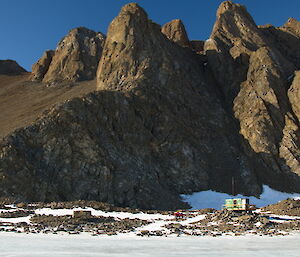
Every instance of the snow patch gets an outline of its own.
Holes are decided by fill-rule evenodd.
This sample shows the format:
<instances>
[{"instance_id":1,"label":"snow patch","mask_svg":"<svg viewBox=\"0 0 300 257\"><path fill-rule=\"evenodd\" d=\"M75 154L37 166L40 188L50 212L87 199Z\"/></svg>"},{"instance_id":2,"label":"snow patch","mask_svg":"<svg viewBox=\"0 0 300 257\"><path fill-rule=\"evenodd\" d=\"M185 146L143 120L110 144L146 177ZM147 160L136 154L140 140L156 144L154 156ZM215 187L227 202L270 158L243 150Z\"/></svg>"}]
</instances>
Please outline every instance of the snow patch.
<instances>
[{"instance_id":1,"label":"snow patch","mask_svg":"<svg viewBox=\"0 0 300 257\"><path fill-rule=\"evenodd\" d=\"M32 215L30 215L25 217L11 218L0 218L0 222L7 223L19 223L24 222L28 224L30 223L30 219Z\"/></svg>"},{"instance_id":2,"label":"snow patch","mask_svg":"<svg viewBox=\"0 0 300 257\"><path fill-rule=\"evenodd\" d=\"M183 201L188 203L192 208L190 209L197 209L210 208L221 209L224 203L226 198L249 198L250 204L254 204L258 207L261 207L279 202L279 201L284 200L288 198L300 199L300 194L286 193L275 190L264 184L263 188L263 192L260 196L260 198L252 197L247 197L239 194L239 195L234 196L224 193L216 192L211 190L198 192L194 193L191 195L181 195Z\"/></svg>"},{"instance_id":3,"label":"snow patch","mask_svg":"<svg viewBox=\"0 0 300 257\"><path fill-rule=\"evenodd\" d=\"M35 210L35 214L44 215L62 216L65 215L72 215L74 211L81 211L79 210L91 211L92 216L98 216L111 217L119 219L123 219L127 218L132 219L138 218L137 219L149 220L170 219L174 217L169 215L155 214L149 214L140 212L140 213L119 212L105 212L100 210L96 210L92 208L88 207L89 208L83 208L63 209L53 209L47 208L39 209Z\"/></svg>"}]
</instances>

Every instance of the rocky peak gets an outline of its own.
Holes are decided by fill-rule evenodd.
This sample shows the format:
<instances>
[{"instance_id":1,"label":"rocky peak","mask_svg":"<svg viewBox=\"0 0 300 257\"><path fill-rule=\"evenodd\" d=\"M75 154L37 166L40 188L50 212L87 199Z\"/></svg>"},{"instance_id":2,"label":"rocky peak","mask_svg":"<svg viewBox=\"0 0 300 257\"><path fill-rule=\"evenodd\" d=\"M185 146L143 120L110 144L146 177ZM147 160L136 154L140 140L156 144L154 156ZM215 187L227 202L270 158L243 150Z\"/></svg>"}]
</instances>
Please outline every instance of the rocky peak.
<instances>
[{"instance_id":1,"label":"rocky peak","mask_svg":"<svg viewBox=\"0 0 300 257\"><path fill-rule=\"evenodd\" d=\"M147 19L148 17L147 13L145 12L143 8L142 8L136 3L129 3L122 7L118 16L129 15L135 15L137 17L142 17L142 19Z\"/></svg>"},{"instance_id":2,"label":"rocky peak","mask_svg":"<svg viewBox=\"0 0 300 257\"><path fill-rule=\"evenodd\" d=\"M163 35L160 31L160 26L148 20L148 17L144 10L136 4L126 4L121 10L118 16L110 24L103 52L103 56L100 61L97 74L98 89L106 88L124 90L135 87L136 82L132 83L132 78L134 77L135 81L142 80L145 76L145 70L149 70L149 59L152 59L153 47L157 41L166 41Z\"/></svg>"},{"instance_id":3,"label":"rocky peak","mask_svg":"<svg viewBox=\"0 0 300 257\"><path fill-rule=\"evenodd\" d=\"M203 63L197 54L172 42L163 35L158 25L149 20L144 16L136 16L122 10L119 16L115 18L109 27L106 41L97 74L98 91L111 91L126 95L131 108L135 109L136 117L130 117L137 120L142 119L154 150L151 156L156 155L158 148L161 156L167 156L178 148L177 155L183 161L175 165L170 163L166 165L166 169L162 173L167 174L176 185L176 190L183 191L189 188L204 187L209 183L213 187L218 187L217 182L219 176L229 178L232 176L230 166L238 166L238 162L244 158L237 158L236 155L239 151L237 146L219 149L220 141L225 142L227 133L231 134L234 129L230 130L231 123L226 119L224 111L213 89L208 85L212 83L208 78L209 74L204 73ZM198 163L197 169L194 161L190 161L191 156L199 156L194 159L201 160L203 155L214 155L218 162L210 178L205 179L210 169L207 165ZM252 172L247 173L246 166L245 177L240 179L244 185L246 180L254 180ZM206 123L204 120L216 121L220 126L217 130L210 122ZM197 179L191 184L189 177L195 176L202 178L201 182ZM166 144L162 149L158 140L163 140ZM166 157L163 162L169 162L173 158ZM192 154L184 155L185 149ZM203 145L212 150L204 150ZM259 191L258 187L254 187L257 193ZM187 127L193 127L193 129L186 130ZM180 179L180 183L174 182ZM245 186L245 190L250 189Z\"/></svg>"},{"instance_id":4,"label":"rocky peak","mask_svg":"<svg viewBox=\"0 0 300 257\"><path fill-rule=\"evenodd\" d=\"M260 46L266 45L266 42L250 14L248 13L246 8L239 4L235 4L230 1L226 1L221 4L217 12L217 18L210 38L221 42L228 47L242 47L254 51Z\"/></svg>"},{"instance_id":5,"label":"rocky peak","mask_svg":"<svg viewBox=\"0 0 300 257\"><path fill-rule=\"evenodd\" d=\"M219 19L224 13L228 11L233 12L242 12L247 13L245 6L238 4L236 4L231 1L223 1L218 8L216 15Z\"/></svg>"},{"instance_id":6,"label":"rocky peak","mask_svg":"<svg viewBox=\"0 0 300 257\"><path fill-rule=\"evenodd\" d=\"M59 42L55 51L54 52L48 51L43 56L37 63L33 65L32 72L32 80L41 80L47 83L54 83L64 81L77 81L94 79L96 74L97 66L101 56L103 45L106 37L101 33L95 32L84 27L80 27L72 30Z\"/></svg>"},{"instance_id":7,"label":"rocky peak","mask_svg":"<svg viewBox=\"0 0 300 257\"><path fill-rule=\"evenodd\" d=\"M7 59L9 60L0 60L0 74L9 75L18 75L23 73L27 71L19 65L16 61Z\"/></svg>"},{"instance_id":8,"label":"rocky peak","mask_svg":"<svg viewBox=\"0 0 300 257\"><path fill-rule=\"evenodd\" d=\"M259 29L245 7L239 4L236 4L230 1L226 1L221 4L217 12L217 18L210 37L204 44L204 49L208 58L209 65L211 66L217 80L220 85L227 102L231 104L234 97L238 91L240 83L246 79L247 69L250 55L260 47L268 44L263 34Z\"/></svg>"},{"instance_id":9,"label":"rocky peak","mask_svg":"<svg viewBox=\"0 0 300 257\"><path fill-rule=\"evenodd\" d=\"M282 29L287 31L293 34L298 37L300 37L300 22L298 21L294 18L289 18L287 22L281 27Z\"/></svg>"},{"instance_id":10,"label":"rocky peak","mask_svg":"<svg viewBox=\"0 0 300 257\"><path fill-rule=\"evenodd\" d=\"M183 23L180 19L175 19L163 25L161 30L163 34L164 34L172 41L184 47L190 47L190 43L187 35L185 27Z\"/></svg>"}]
</instances>

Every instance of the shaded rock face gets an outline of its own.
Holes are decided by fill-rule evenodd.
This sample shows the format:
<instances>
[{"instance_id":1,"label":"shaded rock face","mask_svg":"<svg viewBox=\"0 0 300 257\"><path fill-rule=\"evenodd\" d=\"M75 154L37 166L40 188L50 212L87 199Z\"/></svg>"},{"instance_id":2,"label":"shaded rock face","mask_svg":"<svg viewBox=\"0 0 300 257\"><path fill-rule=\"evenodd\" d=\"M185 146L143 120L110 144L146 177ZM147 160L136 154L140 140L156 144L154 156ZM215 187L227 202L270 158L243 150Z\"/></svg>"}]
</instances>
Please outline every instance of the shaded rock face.
<instances>
[{"instance_id":1,"label":"shaded rock face","mask_svg":"<svg viewBox=\"0 0 300 257\"><path fill-rule=\"evenodd\" d=\"M16 61L12 60L0 60L0 74L7 75L18 75L23 73L27 71L19 65Z\"/></svg>"},{"instance_id":2,"label":"shaded rock face","mask_svg":"<svg viewBox=\"0 0 300 257\"><path fill-rule=\"evenodd\" d=\"M202 53L204 49L204 41L198 40L191 40L190 43L190 45L193 51L195 51L197 53Z\"/></svg>"},{"instance_id":3,"label":"shaded rock face","mask_svg":"<svg viewBox=\"0 0 300 257\"><path fill-rule=\"evenodd\" d=\"M169 22L162 26L161 31L164 34L172 41L184 47L190 47L190 43L184 25L181 20L177 19Z\"/></svg>"},{"instance_id":4,"label":"shaded rock face","mask_svg":"<svg viewBox=\"0 0 300 257\"><path fill-rule=\"evenodd\" d=\"M37 63L32 66L32 79L42 81L47 83L51 82L72 81L78 81L94 79L99 61L101 57L102 49L105 39L104 35L82 27L71 30L59 43L55 51L47 51Z\"/></svg>"},{"instance_id":5,"label":"shaded rock face","mask_svg":"<svg viewBox=\"0 0 300 257\"><path fill-rule=\"evenodd\" d=\"M75 99L52 111L35 125L21 130L9 137L7 142L2 148L1 154L0 189L1 195L9 194L21 199L39 201L50 201L78 199L96 199L122 206L139 206L145 209L157 208L162 209L172 209L181 205L178 197L175 192L170 192L164 189L164 185L158 183L159 172L162 168L158 157L151 154L152 148L148 146L151 135L145 131L143 122L134 118L136 114L129 101L123 94L103 91L98 93L92 94L83 99ZM19 160L12 167L10 158ZM111 120L112 117L119 117L115 120ZM52 128L55 123L56 129Z\"/></svg>"},{"instance_id":6,"label":"shaded rock face","mask_svg":"<svg viewBox=\"0 0 300 257\"><path fill-rule=\"evenodd\" d=\"M300 41L300 24L297 20L293 19L289 19L283 26L279 27L275 27L271 25L260 26L259 29L263 32L264 36L269 40L269 44L272 48L276 48L284 57L294 64L296 69L300 69L300 51L299 47Z\"/></svg>"},{"instance_id":7,"label":"shaded rock face","mask_svg":"<svg viewBox=\"0 0 300 257\"><path fill-rule=\"evenodd\" d=\"M85 199L103 201L117 205L144 208L172 209L186 207L180 200L180 194L209 189L231 193L231 179L235 177L235 193L257 195L261 194L261 185L266 184L278 190L300 192L299 89L298 58L292 55L291 49L297 50L297 21L292 21L279 28L268 26L258 27L243 6L226 1L218 9L216 22L209 40L204 43L204 52L194 51L175 41L181 37L171 36L173 31L183 31L179 25L169 24L169 34L158 25L149 20L146 12L136 4L127 4L110 25L97 72L97 91L82 98L75 98L53 108L31 126L16 131L4 139L0 147L0 196L32 201L51 201ZM43 80L47 77L58 50L57 49ZM44 57L45 66L50 58ZM277 42L278 37L285 40Z\"/></svg>"}]
</instances>

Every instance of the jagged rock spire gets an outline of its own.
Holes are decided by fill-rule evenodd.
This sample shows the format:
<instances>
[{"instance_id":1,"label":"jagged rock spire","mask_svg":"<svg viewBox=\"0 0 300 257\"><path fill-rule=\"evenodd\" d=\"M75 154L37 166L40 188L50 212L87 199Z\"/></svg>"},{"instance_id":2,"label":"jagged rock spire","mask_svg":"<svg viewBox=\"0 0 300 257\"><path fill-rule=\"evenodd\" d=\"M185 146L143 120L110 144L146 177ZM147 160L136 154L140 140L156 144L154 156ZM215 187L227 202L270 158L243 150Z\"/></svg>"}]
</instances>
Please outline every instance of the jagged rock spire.
<instances>
[{"instance_id":1,"label":"jagged rock spire","mask_svg":"<svg viewBox=\"0 0 300 257\"><path fill-rule=\"evenodd\" d=\"M59 42L55 51L47 51L37 63L32 66L32 80L42 81L48 83L56 83L64 81L73 81L90 80L95 78L97 68L101 55L105 37L102 33L95 32L84 27L81 27L70 30L69 33Z\"/></svg>"},{"instance_id":2,"label":"jagged rock spire","mask_svg":"<svg viewBox=\"0 0 300 257\"><path fill-rule=\"evenodd\" d=\"M163 34L165 34L169 39L178 44L184 47L190 47L190 43L189 40L185 27L183 23L180 19L175 19L163 25L161 30Z\"/></svg>"}]
</instances>

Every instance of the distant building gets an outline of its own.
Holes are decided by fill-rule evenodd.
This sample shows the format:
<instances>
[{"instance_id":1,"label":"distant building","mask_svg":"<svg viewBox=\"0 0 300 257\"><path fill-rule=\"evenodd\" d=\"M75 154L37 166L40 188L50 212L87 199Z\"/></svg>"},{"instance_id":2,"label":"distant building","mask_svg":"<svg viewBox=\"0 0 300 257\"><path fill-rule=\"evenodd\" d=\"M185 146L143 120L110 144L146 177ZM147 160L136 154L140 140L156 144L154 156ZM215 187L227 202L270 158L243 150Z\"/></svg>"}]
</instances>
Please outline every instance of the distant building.
<instances>
[{"instance_id":1,"label":"distant building","mask_svg":"<svg viewBox=\"0 0 300 257\"><path fill-rule=\"evenodd\" d=\"M225 202L225 206L224 204L223 209L231 210L244 211L251 210L255 209L255 206L249 204L249 199L247 198L236 198L232 199L226 199Z\"/></svg>"}]
</instances>

